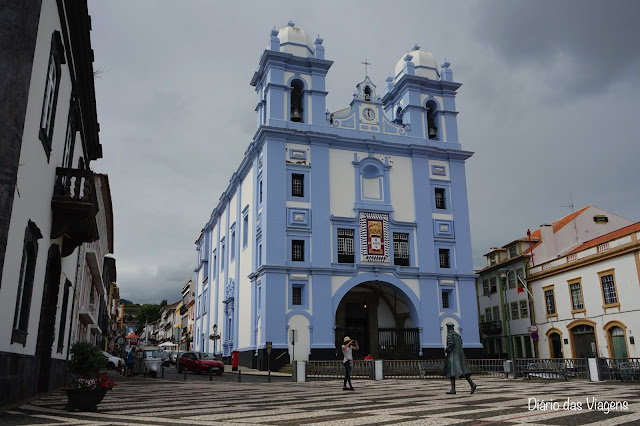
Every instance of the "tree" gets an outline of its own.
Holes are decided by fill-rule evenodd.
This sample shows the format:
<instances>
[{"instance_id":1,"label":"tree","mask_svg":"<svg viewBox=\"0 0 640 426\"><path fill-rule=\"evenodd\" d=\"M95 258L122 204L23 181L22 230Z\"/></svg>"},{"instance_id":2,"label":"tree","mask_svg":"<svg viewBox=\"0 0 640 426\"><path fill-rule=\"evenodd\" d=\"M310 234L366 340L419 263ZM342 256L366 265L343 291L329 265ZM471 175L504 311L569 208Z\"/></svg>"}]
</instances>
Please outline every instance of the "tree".
<instances>
[{"instance_id":1,"label":"tree","mask_svg":"<svg viewBox=\"0 0 640 426\"><path fill-rule=\"evenodd\" d=\"M152 323L160 318L160 312L161 306L154 304L143 304L136 318L138 321L138 334L144 328L145 324Z\"/></svg>"},{"instance_id":2,"label":"tree","mask_svg":"<svg viewBox=\"0 0 640 426\"><path fill-rule=\"evenodd\" d=\"M160 306L160 308L167 306L168 303L166 299L162 300L159 306Z\"/></svg>"},{"instance_id":3,"label":"tree","mask_svg":"<svg viewBox=\"0 0 640 426\"><path fill-rule=\"evenodd\" d=\"M127 299L121 298L120 301L121 304L128 305L133 305L133 302Z\"/></svg>"}]
</instances>

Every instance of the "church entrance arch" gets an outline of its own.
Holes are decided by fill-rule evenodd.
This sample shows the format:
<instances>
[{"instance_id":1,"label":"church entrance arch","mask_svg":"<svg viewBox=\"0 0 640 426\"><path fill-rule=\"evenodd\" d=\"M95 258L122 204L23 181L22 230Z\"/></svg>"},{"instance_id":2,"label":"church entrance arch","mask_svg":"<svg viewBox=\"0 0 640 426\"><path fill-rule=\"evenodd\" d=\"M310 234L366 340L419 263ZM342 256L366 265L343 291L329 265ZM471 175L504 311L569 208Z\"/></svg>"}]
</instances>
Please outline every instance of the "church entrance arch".
<instances>
[{"instance_id":1,"label":"church entrance arch","mask_svg":"<svg viewBox=\"0 0 640 426\"><path fill-rule=\"evenodd\" d=\"M341 357L340 347L345 336L358 341L360 349L354 352L354 358L361 359L370 354L377 359L415 359L419 357L421 348L420 341L420 321L417 309L419 302L414 292L403 282L392 277L388 280L375 277L365 277L359 276L347 281L334 296L334 311L335 341L338 357Z\"/></svg>"}]
</instances>

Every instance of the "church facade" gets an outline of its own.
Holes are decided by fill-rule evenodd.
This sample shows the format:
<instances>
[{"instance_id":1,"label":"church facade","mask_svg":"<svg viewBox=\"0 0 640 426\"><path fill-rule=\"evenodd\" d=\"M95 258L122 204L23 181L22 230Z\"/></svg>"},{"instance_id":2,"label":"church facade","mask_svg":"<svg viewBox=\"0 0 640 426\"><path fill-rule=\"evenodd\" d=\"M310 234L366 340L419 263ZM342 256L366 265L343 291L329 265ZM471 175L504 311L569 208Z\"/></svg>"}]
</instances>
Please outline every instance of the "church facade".
<instances>
[{"instance_id":1,"label":"church facade","mask_svg":"<svg viewBox=\"0 0 640 426\"><path fill-rule=\"evenodd\" d=\"M460 84L454 82L448 61L438 66L432 54L416 46L398 61L393 77L388 77L382 91L367 77L358 84L348 107L332 113L327 112L325 78L333 62L326 59L321 37L313 40L291 22L285 28L272 30L270 41L250 82L257 94L257 130L241 163L197 240L196 297L193 338L194 350L212 352L229 358L237 350L240 366L267 369L267 343L272 348L270 369L293 360L335 359L340 356L339 344L346 335L359 341L361 358L369 353L376 358L393 359L441 358L447 321L455 323L469 352L480 352L464 162L473 154L462 149L457 132L455 97Z\"/></svg>"}]
</instances>

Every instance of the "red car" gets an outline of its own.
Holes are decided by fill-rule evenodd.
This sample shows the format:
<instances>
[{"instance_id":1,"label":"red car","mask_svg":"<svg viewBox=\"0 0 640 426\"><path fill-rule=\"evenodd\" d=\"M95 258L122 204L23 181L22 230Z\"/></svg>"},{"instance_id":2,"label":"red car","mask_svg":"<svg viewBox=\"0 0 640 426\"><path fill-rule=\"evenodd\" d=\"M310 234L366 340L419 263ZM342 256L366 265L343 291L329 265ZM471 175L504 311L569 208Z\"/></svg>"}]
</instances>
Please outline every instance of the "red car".
<instances>
[{"instance_id":1,"label":"red car","mask_svg":"<svg viewBox=\"0 0 640 426\"><path fill-rule=\"evenodd\" d=\"M214 373L218 375L222 375L224 371L224 366L223 362L216 359L212 354L200 352L185 352L178 360L178 373L182 373L184 371L191 371L197 374L208 373Z\"/></svg>"}]
</instances>

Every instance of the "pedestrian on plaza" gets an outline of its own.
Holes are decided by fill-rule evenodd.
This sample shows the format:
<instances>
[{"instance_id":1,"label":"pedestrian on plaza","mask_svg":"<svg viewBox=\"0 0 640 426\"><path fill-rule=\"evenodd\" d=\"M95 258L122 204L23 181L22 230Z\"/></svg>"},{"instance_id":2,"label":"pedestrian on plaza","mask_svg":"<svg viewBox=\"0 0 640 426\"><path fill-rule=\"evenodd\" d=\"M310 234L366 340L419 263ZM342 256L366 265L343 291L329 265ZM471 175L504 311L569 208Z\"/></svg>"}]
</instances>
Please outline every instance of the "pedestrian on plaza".
<instances>
[{"instance_id":1,"label":"pedestrian on plaza","mask_svg":"<svg viewBox=\"0 0 640 426\"><path fill-rule=\"evenodd\" d=\"M126 362L127 372L127 377L128 377L133 375L133 370L135 359L135 353L136 347L132 346L128 354Z\"/></svg>"},{"instance_id":2,"label":"pedestrian on plaza","mask_svg":"<svg viewBox=\"0 0 640 426\"><path fill-rule=\"evenodd\" d=\"M354 391L351 381L351 363L353 360L352 350L358 350L359 348L357 341L352 340L347 336L343 340L342 350L344 357L343 362L345 369L345 375L344 379L343 390L347 390ZM349 383L349 387L347 387L347 382Z\"/></svg>"},{"instance_id":3,"label":"pedestrian on plaza","mask_svg":"<svg viewBox=\"0 0 640 426\"><path fill-rule=\"evenodd\" d=\"M453 323L450 322L446 324L447 326L447 334L445 354L446 358L443 375L450 378L451 384L451 390L445 394L456 394L455 385L456 377L466 378L471 388L471 395L475 392L477 385L470 379L471 373L466 358L464 354L461 336L455 331Z\"/></svg>"}]
</instances>

